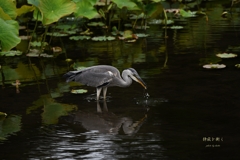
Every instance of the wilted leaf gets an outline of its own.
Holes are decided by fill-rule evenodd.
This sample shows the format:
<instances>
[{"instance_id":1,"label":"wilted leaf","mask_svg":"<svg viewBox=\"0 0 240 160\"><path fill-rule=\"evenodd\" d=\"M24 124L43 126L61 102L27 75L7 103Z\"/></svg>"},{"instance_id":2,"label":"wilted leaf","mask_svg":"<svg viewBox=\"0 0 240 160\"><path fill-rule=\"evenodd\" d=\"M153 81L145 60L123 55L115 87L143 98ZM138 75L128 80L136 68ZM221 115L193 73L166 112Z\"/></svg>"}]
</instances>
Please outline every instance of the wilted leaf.
<instances>
[{"instance_id":1,"label":"wilted leaf","mask_svg":"<svg viewBox=\"0 0 240 160\"><path fill-rule=\"evenodd\" d=\"M26 14L26 13L34 11L35 7L26 5L22 5L24 6L21 6L21 8L17 8L16 13L17 11L17 16L21 16L22 14Z\"/></svg>"},{"instance_id":2,"label":"wilted leaf","mask_svg":"<svg viewBox=\"0 0 240 160\"><path fill-rule=\"evenodd\" d=\"M17 21L12 20L8 20L4 21L4 20L0 18L0 39L2 50L3 51L8 51L17 45L21 40L18 36L18 30L19 26L17 22Z\"/></svg>"}]
</instances>

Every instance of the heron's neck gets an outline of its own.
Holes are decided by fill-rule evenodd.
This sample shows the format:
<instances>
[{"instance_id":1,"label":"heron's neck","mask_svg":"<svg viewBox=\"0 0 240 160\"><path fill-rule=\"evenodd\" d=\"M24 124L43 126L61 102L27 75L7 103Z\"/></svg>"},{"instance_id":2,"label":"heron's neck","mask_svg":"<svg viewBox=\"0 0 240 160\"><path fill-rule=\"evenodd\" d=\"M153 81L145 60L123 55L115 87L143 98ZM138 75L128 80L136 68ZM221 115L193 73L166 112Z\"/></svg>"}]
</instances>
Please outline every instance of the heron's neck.
<instances>
[{"instance_id":1,"label":"heron's neck","mask_svg":"<svg viewBox=\"0 0 240 160\"><path fill-rule=\"evenodd\" d=\"M132 79L128 76L128 72L125 70L122 72L122 76L123 80L121 82L122 87L127 87L131 85L132 83Z\"/></svg>"}]
</instances>

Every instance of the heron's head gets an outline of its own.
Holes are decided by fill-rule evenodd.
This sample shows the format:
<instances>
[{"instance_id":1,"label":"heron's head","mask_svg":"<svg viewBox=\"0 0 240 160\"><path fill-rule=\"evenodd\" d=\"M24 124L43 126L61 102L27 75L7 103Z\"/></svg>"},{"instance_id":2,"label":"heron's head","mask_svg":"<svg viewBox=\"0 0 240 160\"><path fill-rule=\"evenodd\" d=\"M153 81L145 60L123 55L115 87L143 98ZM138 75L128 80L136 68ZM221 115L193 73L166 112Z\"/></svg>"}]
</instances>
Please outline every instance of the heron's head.
<instances>
[{"instance_id":1,"label":"heron's head","mask_svg":"<svg viewBox=\"0 0 240 160\"><path fill-rule=\"evenodd\" d=\"M139 83L146 89L147 89L146 83L142 80L136 70L132 68L128 68L129 74L130 72L129 76L135 81Z\"/></svg>"}]
</instances>

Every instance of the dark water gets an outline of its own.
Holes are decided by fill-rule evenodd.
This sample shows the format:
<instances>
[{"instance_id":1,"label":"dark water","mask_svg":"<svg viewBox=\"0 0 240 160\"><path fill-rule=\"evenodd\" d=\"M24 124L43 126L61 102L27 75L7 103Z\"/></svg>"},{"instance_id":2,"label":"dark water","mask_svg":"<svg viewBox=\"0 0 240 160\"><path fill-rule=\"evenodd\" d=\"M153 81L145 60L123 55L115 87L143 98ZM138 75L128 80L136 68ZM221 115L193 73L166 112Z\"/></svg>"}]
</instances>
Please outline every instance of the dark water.
<instances>
[{"instance_id":1,"label":"dark water","mask_svg":"<svg viewBox=\"0 0 240 160\"><path fill-rule=\"evenodd\" d=\"M208 21L202 16L185 20L179 18L175 24L185 27L180 30L163 30L162 26L154 25L147 32L150 36L144 39L140 39L135 43L123 43L118 41L108 42L72 42L68 44L69 40L64 38L68 57L83 66L88 66L100 64L106 64L115 66L121 70L130 67L135 68L148 86L147 92L150 96L146 98L146 93L139 84L134 83L128 88L109 88L107 102L98 103L92 99L95 89L84 86L79 87L89 90L87 94L77 95L71 94L70 90L80 86L68 86L60 76L72 67L66 62L64 56L56 59L31 59L31 66L27 58L4 58L2 66L6 82L0 93L0 111L9 114L0 120L0 159L118 159L239 159L240 138L239 134L240 124L239 109L240 99L239 83L240 77L239 70L233 66L240 63L240 58L220 60L214 55L221 52L233 52L239 55L239 11L235 10L232 18L224 18L220 16L226 6L211 2L204 5L208 15ZM214 70L203 69L202 65L207 63L222 63L227 65L226 69ZM18 93L11 83L17 79L21 81ZM163 38L166 33L168 38Z\"/></svg>"}]
</instances>

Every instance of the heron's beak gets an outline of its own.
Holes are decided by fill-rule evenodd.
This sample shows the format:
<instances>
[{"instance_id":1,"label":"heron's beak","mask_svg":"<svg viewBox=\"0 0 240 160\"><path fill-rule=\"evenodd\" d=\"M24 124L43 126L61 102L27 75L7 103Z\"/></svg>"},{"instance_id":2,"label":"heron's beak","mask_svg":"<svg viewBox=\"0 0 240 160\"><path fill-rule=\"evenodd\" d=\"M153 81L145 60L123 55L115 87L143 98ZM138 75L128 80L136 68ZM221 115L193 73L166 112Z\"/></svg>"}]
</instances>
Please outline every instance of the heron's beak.
<instances>
[{"instance_id":1,"label":"heron's beak","mask_svg":"<svg viewBox=\"0 0 240 160\"><path fill-rule=\"evenodd\" d=\"M147 89L147 85L146 84L140 77L141 76L134 74L136 75L133 75L131 76L133 80L139 83L146 89Z\"/></svg>"}]
</instances>

